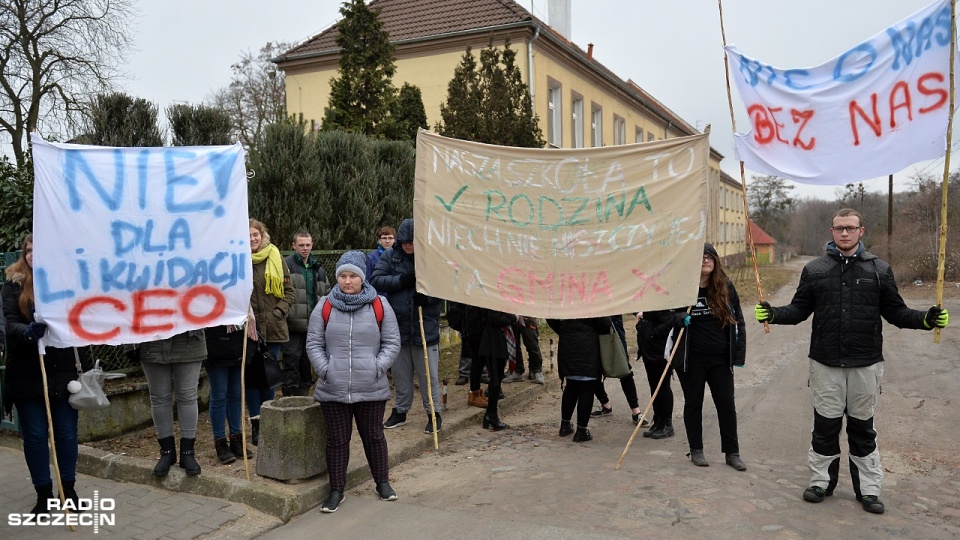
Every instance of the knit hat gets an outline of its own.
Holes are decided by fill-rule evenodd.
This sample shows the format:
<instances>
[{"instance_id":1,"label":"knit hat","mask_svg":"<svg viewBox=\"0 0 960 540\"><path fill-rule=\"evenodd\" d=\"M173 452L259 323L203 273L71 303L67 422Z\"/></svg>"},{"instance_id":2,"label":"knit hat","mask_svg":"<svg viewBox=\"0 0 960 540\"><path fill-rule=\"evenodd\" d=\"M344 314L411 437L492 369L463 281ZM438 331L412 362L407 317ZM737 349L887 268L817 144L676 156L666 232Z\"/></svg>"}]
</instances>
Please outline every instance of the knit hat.
<instances>
[{"instance_id":1,"label":"knit hat","mask_svg":"<svg viewBox=\"0 0 960 540\"><path fill-rule=\"evenodd\" d=\"M364 253L360 251L350 251L343 254L337 262L335 275L339 276L342 272L347 271L352 272L358 275L366 282L365 270L366 258Z\"/></svg>"},{"instance_id":2,"label":"knit hat","mask_svg":"<svg viewBox=\"0 0 960 540\"><path fill-rule=\"evenodd\" d=\"M397 244L400 244L408 242L413 242L414 238L414 220L411 218L407 218L401 222L397 230L396 239Z\"/></svg>"},{"instance_id":3,"label":"knit hat","mask_svg":"<svg viewBox=\"0 0 960 540\"><path fill-rule=\"evenodd\" d=\"M719 256L717 251L711 243L705 242L704 244L703 253L704 255L708 254L712 256L715 260L719 260Z\"/></svg>"}]
</instances>

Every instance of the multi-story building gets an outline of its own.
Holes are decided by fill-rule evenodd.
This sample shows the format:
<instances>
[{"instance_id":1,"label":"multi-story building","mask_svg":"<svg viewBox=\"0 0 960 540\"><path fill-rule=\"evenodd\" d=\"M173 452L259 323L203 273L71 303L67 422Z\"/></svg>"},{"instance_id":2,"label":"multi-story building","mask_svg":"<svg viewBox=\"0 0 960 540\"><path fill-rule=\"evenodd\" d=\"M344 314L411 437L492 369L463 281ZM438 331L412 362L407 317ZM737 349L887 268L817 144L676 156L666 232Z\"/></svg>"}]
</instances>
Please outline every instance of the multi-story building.
<instances>
[{"instance_id":1,"label":"multi-story building","mask_svg":"<svg viewBox=\"0 0 960 540\"><path fill-rule=\"evenodd\" d=\"M507 40L517 53L517 63L527 85L549 148L578 148L651 141L696 134L697 130L634 82L620 78L594 58L592 43L584 50L570 41L570 0L550 0L550 19L557 19L552 27L512 0L372 0L369 8L379 10L379 19L396 47L395 87L407 82L420 88L430 127L440 120L440 105L445 101L448 84L468 45L476 54L491 43L502 47ZM275 60L285 73L288 111L301 115L317 129L329 99L331 79L337 75L340 52L336 42L336 24L290 50ZM741 184L720 170L722 155L711 148L707 236L727 262L742 261L745 250L745 216Z\"/></svg>"}]
</instances>

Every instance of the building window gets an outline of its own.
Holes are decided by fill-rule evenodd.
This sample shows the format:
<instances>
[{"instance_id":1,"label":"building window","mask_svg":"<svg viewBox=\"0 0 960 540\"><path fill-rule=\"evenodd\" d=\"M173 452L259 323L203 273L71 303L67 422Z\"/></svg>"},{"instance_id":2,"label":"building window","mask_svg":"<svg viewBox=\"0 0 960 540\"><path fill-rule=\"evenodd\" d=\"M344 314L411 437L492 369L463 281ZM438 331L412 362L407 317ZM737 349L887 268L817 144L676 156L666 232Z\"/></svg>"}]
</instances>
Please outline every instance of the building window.
<instances>
[{"instance_id":1,"label":"building window","mask_svg":"<svg viewBox=\"0 0 960 540\"><path fill-rule=\"evenodd\" d=\"M644 130L641 128L637 127L636 129L635 136L635 141L636 143L640 143L644 142Z\"/></svg>"},{"instance_id":2,"label":"building window","mask_svg":"<svg viewBox=\"0 0 960 540\"><path fill-rule=\"evenodd\" d=\"M603 147L603 139L602 112L602 108L592 103L591 116L591 139L593 147Z\"/></svg>"},{"instance_id":3,"label":"building window","mask_svg":"<svg viewBox=\"0 0 960 540\"><path fill-rule=\"evenodd\" d=\"M655 140L655 136L652 132L648 132L647 137L647 141L650 142L654 141Z\"/></svg>"},{"instance_id":4,"label":"building window","mask_svg":"<svg viewBox=\"0 0 960 540\"><path fill-rule=\"evenodd\" d=\"M625 126L626 124L625 119L617 115L614 115L614 145L621 145L626 144L626 135Z\"/></svg>"},{"instance_id":5,"label":"building window","mask_svg":"<svg viewBox=\"0 0 960 540\"><path fill-rule=\"evenodd\" d=\"M562 147L562 116L561 87L558 82L549 79L548 100L548 142L551 146L558 147Z\"/></svg>"},{"instance_id":6,"label":"building window","mask_svg":"<svg viewBox=\"0 0 960 540\"><path fill-rule=\"evenodd\" d=\"M572 138L571 140L573 148L584 148L584 142L583 138L584 132L583 105L583 97L575 94L573 95L571 116L572 124Z\"/></svg>"}]
</instances>

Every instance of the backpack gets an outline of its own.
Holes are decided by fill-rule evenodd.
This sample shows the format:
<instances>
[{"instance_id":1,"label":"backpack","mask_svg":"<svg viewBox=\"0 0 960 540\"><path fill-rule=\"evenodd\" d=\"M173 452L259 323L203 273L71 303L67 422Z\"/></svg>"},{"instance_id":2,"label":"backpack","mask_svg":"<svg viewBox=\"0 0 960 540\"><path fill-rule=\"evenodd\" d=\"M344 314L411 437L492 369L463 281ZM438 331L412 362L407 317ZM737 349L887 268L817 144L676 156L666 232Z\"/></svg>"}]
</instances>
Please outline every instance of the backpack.
<instances>
[{"instance_id":1,"label":"backpack","mask_svg":"<svg viewBox=\"0 0 960 540\"><path fill-rule=\"evenodd\" d=\"M384 313L381 297L379 295L375 297L372 303L378 326L378 328L382 328L382 324ZM328 323L332 308L332 306L327 298L325 298L321 311L322 317L326 326Z\"/></svg>"},{"instance_id":2,"label":"backpack","mask_svg":"<svg viewBox=\"0 0 960 540\"><path fill-rule=\"evenodd\" d=\"M466 305L458 302L448 301L447 306L446 317L449 327L454 330L462 333L464 330L467 309Z\"/></svg>"}]
</instances>

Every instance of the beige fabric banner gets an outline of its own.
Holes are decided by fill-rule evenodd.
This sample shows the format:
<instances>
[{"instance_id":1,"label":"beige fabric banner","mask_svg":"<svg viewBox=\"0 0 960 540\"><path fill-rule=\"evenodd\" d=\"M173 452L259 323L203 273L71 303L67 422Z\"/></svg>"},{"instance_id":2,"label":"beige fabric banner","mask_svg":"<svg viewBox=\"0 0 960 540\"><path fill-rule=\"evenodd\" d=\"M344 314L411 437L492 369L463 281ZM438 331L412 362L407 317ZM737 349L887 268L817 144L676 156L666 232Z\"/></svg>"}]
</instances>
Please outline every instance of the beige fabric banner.
<instances>
[{"instance_id":1,"label":"beige fabric banner","mask_svg":"<svg viewBox=\"0 0 960 540\"><path fill-rule=\"evenodd\" d=\"M422 130L418 135L414 206L417 289L425 294L511 313L548 318L580 318L669 308L693 304L696 300L706 221L709 143L707 134L654 142L586 149L533 149L495 146L447 138Z\"/></svg>"}]
</instances>

